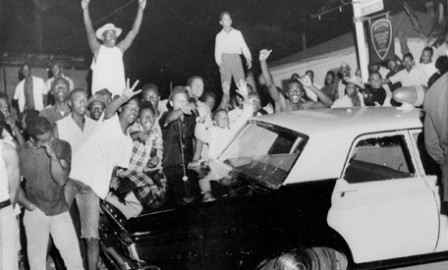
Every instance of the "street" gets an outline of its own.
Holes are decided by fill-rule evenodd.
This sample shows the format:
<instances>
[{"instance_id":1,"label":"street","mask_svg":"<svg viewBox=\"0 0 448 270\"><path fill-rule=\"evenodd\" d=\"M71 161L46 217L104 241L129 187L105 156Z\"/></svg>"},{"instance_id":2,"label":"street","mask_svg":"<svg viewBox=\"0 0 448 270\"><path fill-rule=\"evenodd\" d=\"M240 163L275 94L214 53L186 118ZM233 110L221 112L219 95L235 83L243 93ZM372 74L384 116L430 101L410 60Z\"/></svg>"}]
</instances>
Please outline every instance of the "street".
<instances>
[{"instance_id":1,"label":"street","mask_svg":"<svg viewBox=\"0 0 448 270\"><path fill-rule=\"evenodd\" d=\"M448 268L448 261L442 261L444 262L433 263L416 266L407 267L401 268L395 268L395 270L447 270Z\"/></svg>"}]
</instances>

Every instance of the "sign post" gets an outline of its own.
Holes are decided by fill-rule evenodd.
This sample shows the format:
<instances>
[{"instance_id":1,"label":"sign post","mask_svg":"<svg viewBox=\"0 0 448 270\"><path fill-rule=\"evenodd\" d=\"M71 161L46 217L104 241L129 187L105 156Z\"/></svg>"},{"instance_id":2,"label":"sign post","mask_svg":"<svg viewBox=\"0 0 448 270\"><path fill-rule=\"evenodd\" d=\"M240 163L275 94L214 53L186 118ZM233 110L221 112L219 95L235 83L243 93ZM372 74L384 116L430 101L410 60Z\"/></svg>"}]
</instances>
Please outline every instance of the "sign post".
<instances>
[{"instance_id":1,"label":"sign post","mask_svg":"<svg viewBox=\"0 0 448 270\"><path fill-rule=\"evenodd\" d=\"M363 17L372 13L382 10L384 7L383 0L357 0L352 2L353 8L355 29L356 35L358 54L359 65L363 82L367 82L369 74L368 69L369 60L368 57L367 46L363 22L364 22Z\"/></svg>"}]
</instances>

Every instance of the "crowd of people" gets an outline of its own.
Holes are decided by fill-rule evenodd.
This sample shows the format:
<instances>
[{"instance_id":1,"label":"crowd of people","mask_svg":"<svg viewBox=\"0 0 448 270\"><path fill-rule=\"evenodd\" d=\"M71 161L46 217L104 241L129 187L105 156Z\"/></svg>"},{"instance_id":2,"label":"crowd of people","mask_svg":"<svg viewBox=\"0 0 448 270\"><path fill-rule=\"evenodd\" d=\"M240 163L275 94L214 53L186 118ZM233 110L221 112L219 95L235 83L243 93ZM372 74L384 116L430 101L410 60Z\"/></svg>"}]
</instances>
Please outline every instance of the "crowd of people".
<instances>
[{"instance_id":1,"label":"crowd of people","mask_svg":"<svg viewBox=\"0 0 448 270\"><path fill-rule=\"evenodd\" d=\"M140 0L136 18L132 29L122 41L116 42L122 30L109 23L94 32L89 13L89 0L83 0L81 5L89 44L93 54L92 72L92 86L90 90L77 88L73 81L63 73L63 63L56 63L51 67L52 77L46 81L33 75L30 65L23 65L20 71L22 77L11 100L6 94L0 92L1 239L1 269L18 269L19 254L26 254L30 269L45 269L49 243L53 242L68 269L97 269L99 261L99 224L100 200L105 200L121 211L127 219L166 205L183 205L195 200L209 201L214 199L210 191L210 182L215 176L212 170L203 170L211 160L216 159L232 137L251 117L265 114L322 108L342 108L372 106L399 106L392 98L394 90L401 86L423 85L428 87L447 71L448 56L441 56L433 63L433 48L423 49L418 65L411 53L405 53L402 59L392 59L385 63L390 72L383 78L379 64L371 64L368 85L362 82L358 71L353 74L349 65L342 63L340 67L329 71L309 70L303 75L293 74L285 90L274 84L268 65L271 50L264 49L259 52L260 74L256 79L250 71L246 76L241 57L243 53L248 70L252 68L252 56L241 32L233 28L230 12L223 12L218 19L223 29L216 35L215 58L221 74L222 89L204 93L205 83L201 76L193 76L182 86L176 86L170 92L169 99L161 99L160 88L151 82L136 91L138 83L126 82L122 57L138 34L147 0ZM26 250L20 252L18 219L22 222L26 239ZM74 217L69 210L76 205L79 212L80 234L75 228ZM314 80L314 72L327 72L322 88ZM79 238L85 239L88 256L82 256ZM236 91L230 88L236 84Z\"/></svg>"}]
</instances>

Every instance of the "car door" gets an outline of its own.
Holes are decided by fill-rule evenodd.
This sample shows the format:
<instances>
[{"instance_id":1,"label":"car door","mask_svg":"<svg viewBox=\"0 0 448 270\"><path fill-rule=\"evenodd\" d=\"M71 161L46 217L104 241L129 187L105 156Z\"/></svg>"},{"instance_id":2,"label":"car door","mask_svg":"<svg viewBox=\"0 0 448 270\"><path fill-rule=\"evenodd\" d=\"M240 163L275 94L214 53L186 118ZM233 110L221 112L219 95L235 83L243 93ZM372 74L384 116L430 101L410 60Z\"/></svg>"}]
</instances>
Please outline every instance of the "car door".
<instances>
[{"instance_id":1,"label":"car door","mask_svg":"<svg viewBox=\"0 0 448 270\"><path fill-rule=\"evenodd\" d=\"M371 134L359 137L353 144L341 178L337 182L332 195L332 205L327 218L329 225L343 236L351 250L355 263L359 263L403 257L434 252L438 236L438 209L434 192L425 180L415 161L416 156L409 133L404 131L375 134Z\"/></svg>"}]
</instances>

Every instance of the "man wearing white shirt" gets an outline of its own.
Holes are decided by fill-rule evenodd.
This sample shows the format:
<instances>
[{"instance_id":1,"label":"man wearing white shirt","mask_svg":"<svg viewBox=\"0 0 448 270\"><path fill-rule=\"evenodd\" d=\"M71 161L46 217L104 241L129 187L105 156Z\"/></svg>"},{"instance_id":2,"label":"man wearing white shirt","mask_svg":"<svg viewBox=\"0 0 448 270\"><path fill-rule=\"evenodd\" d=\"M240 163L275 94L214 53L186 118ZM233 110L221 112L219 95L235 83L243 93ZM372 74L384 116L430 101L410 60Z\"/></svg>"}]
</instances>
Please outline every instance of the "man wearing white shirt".
<instances>
[{"instance_id":1,"label":"man wearing white shirt","mask_svg":"<svg viewBox=\"0 0 448 270\"><path fill-rule=\"evenodd\" d=\"M403 56L403 63L404 69L398 72L389 78L387 79L383 79L383 85L390 82L393 84L400 82L403 87L416 85L420 85L427 86L428 78L423 70L417 67L414 67L414 59L412 54L408 53Z\"/></svg>"},{"instance_id":2,"label":"man wearing white shirt","mask_svg":"<svg viewBox=\"0 0 448 270\"><path fill-rule=\"evenodd\" d=\"M422 69L425 73L428 78L429 78L435 73L438 71L436 67L435 68L435 64L432 60L433 56L433 48L429 47L425 47L422 52L420 60L420 64L417 65L417 67Z\"/></svg>"},{"instance_id":3,"label":"man wearing white shirt","mask_svg":"<svg viewBox=\"0 0 448 270\"><path fill-rule=\"evenodd\" d=\"M16 87L15 92L13 98L13 102L14 106L18 107L20 113L27 109L34 109L40 111L46 106L46 95L48 91L44 81L42 78L36 77L31 75L31 68L26 64L22 66L21 71L20 71L24 79L20 81Z\"/></svg>"},{"instance_id":4,"label":"man wearing white shirt","mask_svg":"<svg viewBox=\"0 0 448 270\"><path fill-rule=\"evenodd\" d=\"M243 54L246 59L248 69L250 69L252 65L252 58L251 53L247 45L241 32L231 27L232 25L232 20L229 12L222 12L220 15L220 23L224 28L217 34L215 42L215 60L220 69L221 79L221 83L224 83L224 81L231 82L232 75L235 82L236 83L245 78L244 71L240 55Z\"/></svg>"}]
</instances>

